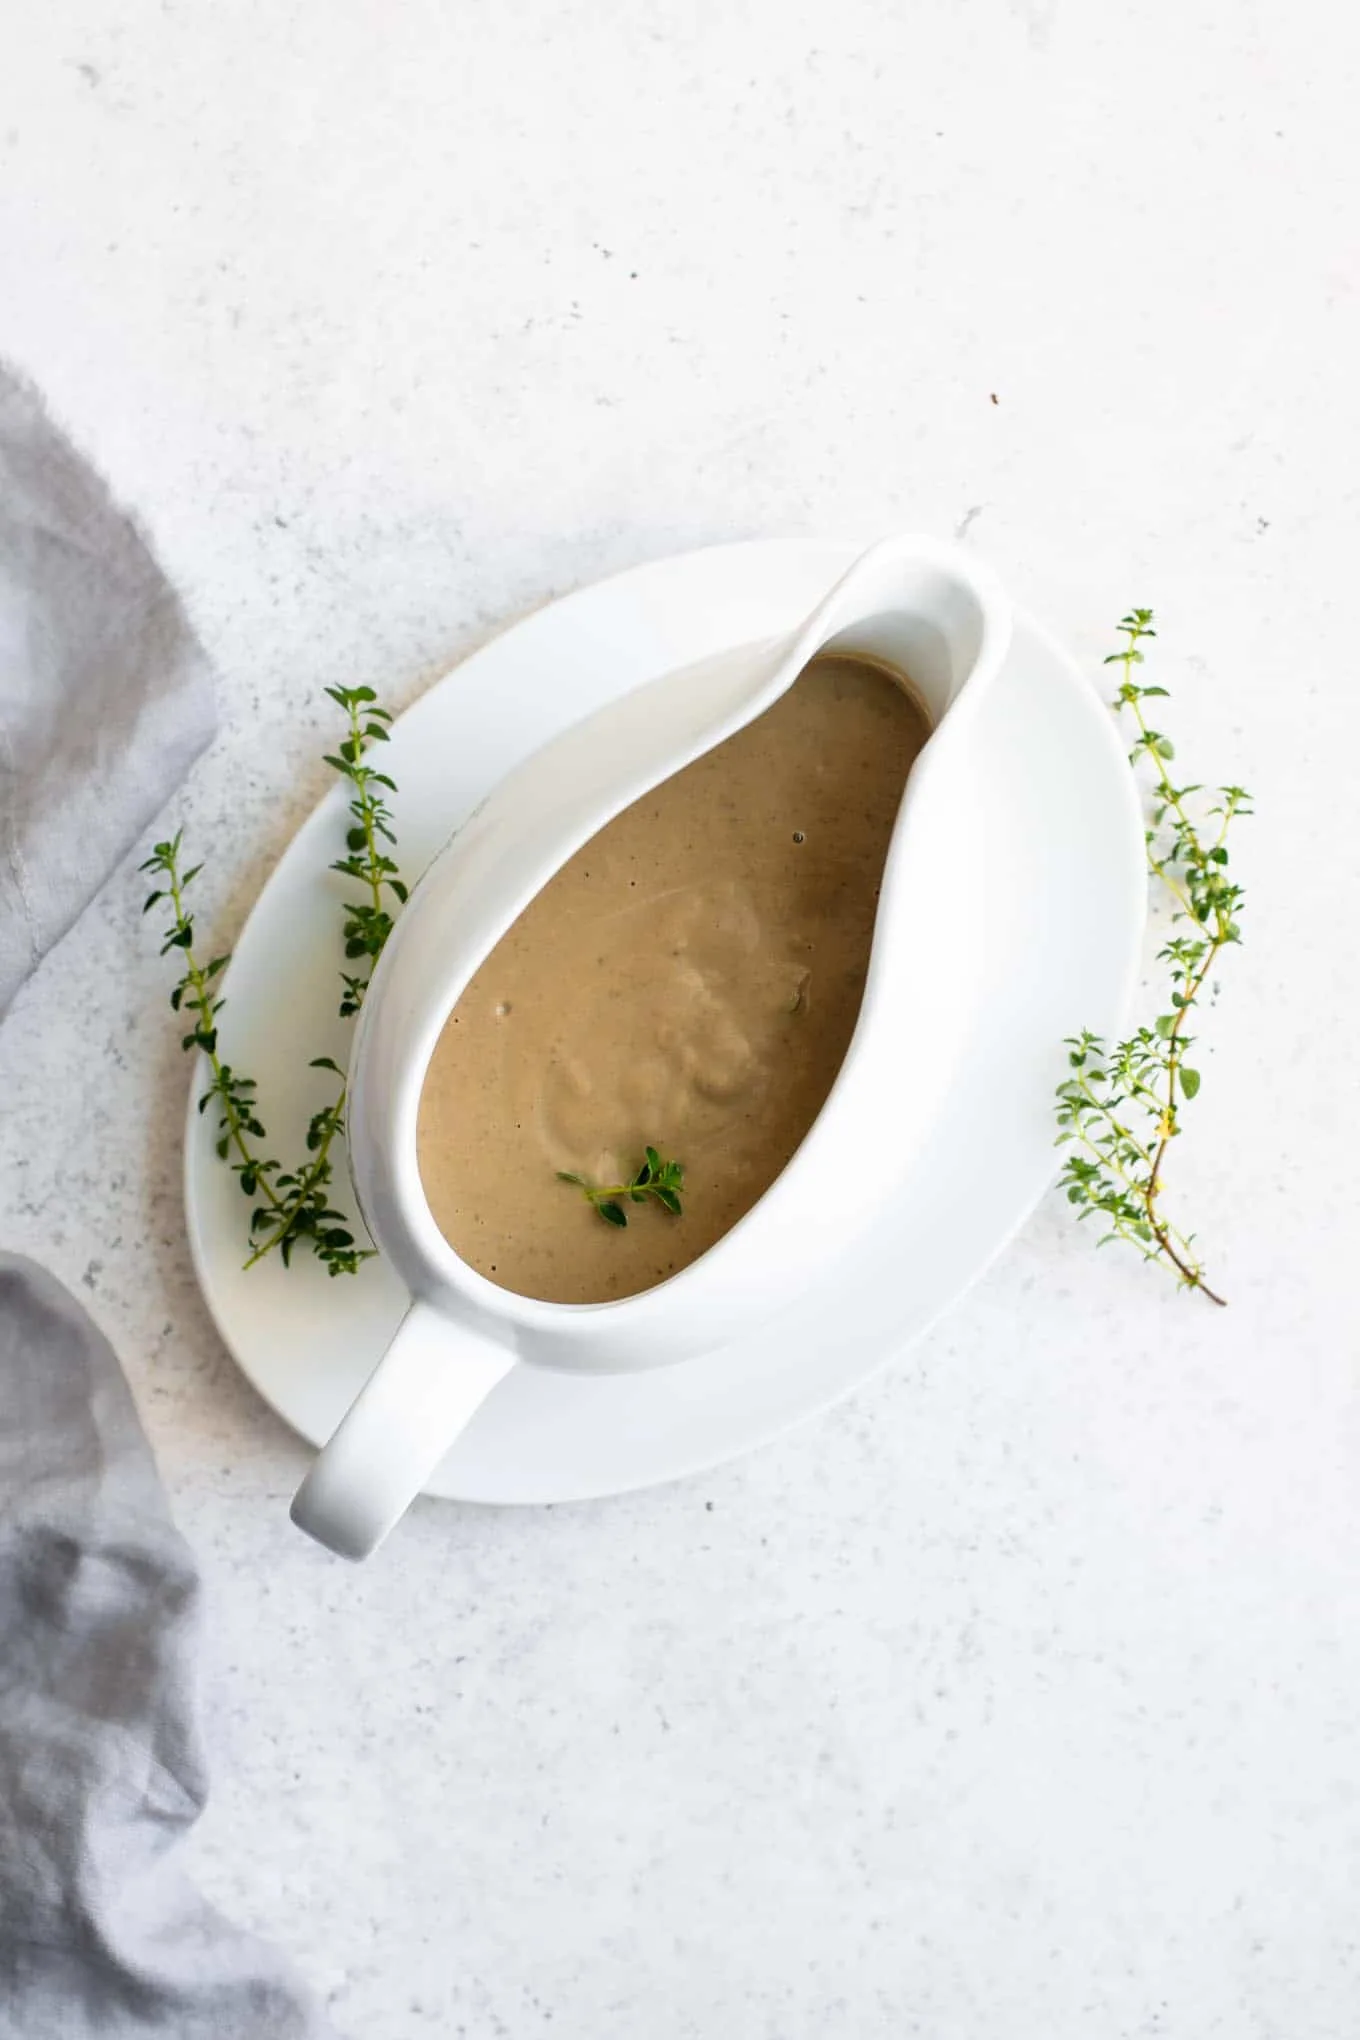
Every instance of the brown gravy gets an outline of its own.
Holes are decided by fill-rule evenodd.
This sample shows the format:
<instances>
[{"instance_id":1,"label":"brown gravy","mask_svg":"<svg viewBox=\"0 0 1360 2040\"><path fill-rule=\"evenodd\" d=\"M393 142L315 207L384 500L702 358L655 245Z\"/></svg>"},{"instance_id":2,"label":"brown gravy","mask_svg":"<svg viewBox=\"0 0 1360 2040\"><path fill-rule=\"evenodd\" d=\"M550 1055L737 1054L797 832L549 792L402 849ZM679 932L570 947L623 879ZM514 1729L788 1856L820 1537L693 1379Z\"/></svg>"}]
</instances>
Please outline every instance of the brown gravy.
<instances>
[{"instance_id":1,"label":"brown gravy","mask_svg":"<svg viewBox=\"0 0 1360 2040\"><path fill-rule=\"evenodd\" d=\"M929 733L923 713L895 676L864 661L820 656L762 717L621 813L565 864L502 939L465 990L438 1040L421 1097L417 1146L424 1189L439 1227L465 1261L509 1291L578 1304L616 1299L656 1285L706 1251L754 1204L784 1167L816 1118L844 1057L861 1003L883 863L909 768ZM647 1142L685 1166L684 1215L630 1203L626 1231L607 1225L558 1170L613 1184L635 1171Z\"/></svg>"}]
</instances>

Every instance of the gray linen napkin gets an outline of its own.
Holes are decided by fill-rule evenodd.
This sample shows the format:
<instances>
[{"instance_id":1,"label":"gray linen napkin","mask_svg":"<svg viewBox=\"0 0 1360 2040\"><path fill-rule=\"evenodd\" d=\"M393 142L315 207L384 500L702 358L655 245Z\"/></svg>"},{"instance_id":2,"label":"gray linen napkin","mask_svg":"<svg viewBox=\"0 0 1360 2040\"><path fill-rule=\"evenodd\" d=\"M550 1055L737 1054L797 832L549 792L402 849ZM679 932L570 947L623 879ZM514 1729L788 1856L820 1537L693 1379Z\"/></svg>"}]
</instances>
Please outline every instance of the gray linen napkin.
<instances>
[{"instance_id":1,"label":"gray linen napkin","mask_svg":"<svg viewBox=\"0 0 1360 2040\"><path fill-rule=\"evenodd\" d=\"M131 519L114 504L104 483L50 421L35 390L0 364L0 1013L45 950L62 935L159 808L213 733L210 671L180 603Z\"/></svg>"},{"instance_id":2,"label":"gray linen napkin","mask_svg":"<svg viewBox=\"0 0 1360 2040\"><path fill-rule=\"evenodd\" d=\"M192 1559L175 1529L115 1354L78 1305L35 1265L0 1252L0 2040L320 2040L328 2030L276 1956L213 1912L177 1870L173 1848L200 1813L207 1790L192 1697L199 1588ZM212 734L208 670L178 602L136 530L45 415L35 393L0 367L0 1012L44 950L64 932Z\"/></svg>"},{"instance_id":3,"label":"gray linen napkin","mask_svg":"<svg viewBox=\"0 0 1360 2040\"><path fill-rule=\"evenodd\" d=\"M207 1784L192 1700L199 1587L193 1560L175 1529L121 1370L107 1341L61 1286L31 1263L0 1253L0 2034L7 2040L318 2040L325 2028L279 1960L205 1904L175 1865L174 1847L203 1809Z\"/></svg>"}]
</instances>

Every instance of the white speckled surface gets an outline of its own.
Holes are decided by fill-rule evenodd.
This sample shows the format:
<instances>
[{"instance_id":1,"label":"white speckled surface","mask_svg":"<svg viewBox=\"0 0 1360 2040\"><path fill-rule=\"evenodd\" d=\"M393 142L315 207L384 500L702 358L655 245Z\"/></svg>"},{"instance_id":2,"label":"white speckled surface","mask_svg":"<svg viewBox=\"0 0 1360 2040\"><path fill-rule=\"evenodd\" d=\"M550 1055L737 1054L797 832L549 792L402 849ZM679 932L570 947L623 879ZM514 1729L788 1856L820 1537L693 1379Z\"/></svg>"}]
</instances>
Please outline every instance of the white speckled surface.
<instances>
[{"instance_id":1,"label":"white speckled surface","mask_svg":"<svg viewBox=\"0 0 1360 2040\"><path fill-rule=\"evenodd\" d=\"M196 1853L213 1892L294 1949L353 2040L551 2034L558 2040L1106 2040L1352 2040L1360 2001L1360 1451L1353 1161L1360 1117L1350 1024L1357 994L1353 760L1360 733L1354 634L1359 32L1343 7L1139 0L1117 9L1028 0L440 5L14 2L0 30L0 335L146 518L218 661L225 729L177 809L213 861L204 904L226 937L316 790L319 688L364 676L401 701L499 622L583 578L694 542L776 530L960 529L1093 660L1129 601L1155 602L1185 758L1254 786L1249 943L1224 987L1183 1177L1234 1308L1216 1315L1075 1237L1055 1203L948 1322L842 1412L713 1479L608 1505L508 1515L425 1505L379 1563L353 1573L301 1543L283 1517L302 1453L238 1380L197 1303L180 1228L177 1147L184 1077L127 871L32 982L0 1032L0 1224L86 1295L121 1350L212 1593L217 1795Z\"/></svg>"}]
</instances>

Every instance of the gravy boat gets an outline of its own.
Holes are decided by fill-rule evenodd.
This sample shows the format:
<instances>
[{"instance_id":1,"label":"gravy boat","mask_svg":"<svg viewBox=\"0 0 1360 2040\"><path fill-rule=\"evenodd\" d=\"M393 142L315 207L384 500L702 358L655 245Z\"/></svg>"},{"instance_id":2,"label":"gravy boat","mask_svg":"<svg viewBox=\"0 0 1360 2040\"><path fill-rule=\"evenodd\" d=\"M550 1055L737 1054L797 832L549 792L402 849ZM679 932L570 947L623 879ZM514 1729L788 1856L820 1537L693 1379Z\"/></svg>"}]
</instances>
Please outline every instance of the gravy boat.
<instances>
[{"instance_id":1,"label":"gravy boat","mask_svg":"<svg viewBox=\"0 0 1360 2040\"><path fill-rule=\"evenodd\" d=\"M981 916L977 804L969 769L968 726L1007 653L1009 606L989 576L956 548L907 536L883 541L862 555L799 628L778 640L748 644L647 682L561 734L511 772L459 828L416 887L381 956L365 1000L351 1055L348 1145L356 1197L374 1241L410 1290L412 1303L384 1357L309 1472L292 1505L293 1521L324 1545L353 1560L369 1555L401 1516L489 1393L515 1364L581 1371L621 1371L665 1365L726 1343L824 1273L906 1171L944 1093L977 999ZM785 1168L755 1205L708 1251L657 1287L610 1302L570 1306L505 1291L464 1262L438 1229L423 1193L417 1158L417 1114L427 1068L448 1014L485 957L564 862L625 807L762 714L822 650L873 658L907 676L933 731L908 774L884 869L863 1001L849 1048L819 1116Z\"/></svg>"}]
</instances>

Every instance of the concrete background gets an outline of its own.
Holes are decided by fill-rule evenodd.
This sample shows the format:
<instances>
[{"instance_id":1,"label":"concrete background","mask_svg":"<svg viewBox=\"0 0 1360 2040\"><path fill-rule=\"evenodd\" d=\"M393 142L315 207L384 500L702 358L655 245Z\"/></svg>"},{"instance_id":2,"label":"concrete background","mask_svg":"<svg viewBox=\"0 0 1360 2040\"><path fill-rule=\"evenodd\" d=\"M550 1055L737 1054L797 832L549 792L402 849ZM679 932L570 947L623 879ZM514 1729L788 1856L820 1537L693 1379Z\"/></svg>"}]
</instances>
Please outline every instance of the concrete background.
<instances>
[{"instance_id":1,"label":"concrete background","mask_svg":"<svg viewBox=\"0 0 1360 2040\"><path fill-rule=\"evenodd\" d=\"M1353 12L1314 0L1133 0L1117 9L1052 0L687 0L461 0L5 2L0 5L0 348L25 365L149 527L216 659L225 726L173 811L209 856L202 906L226 941L321 783L322 686L366 678L399 704L490 631L544 598L631 562L722 538L789 531L960 530L1094 666L1130 602L1156 606L1169 720L1193 774L1252 786L1260 817L1241 829L1247 944L1225 973L1178 1181L1233 1307L1219 1314L1075 1232L1056 1198L951 1318L839 1413L717 1476L616 1503L520 1514L423 1505L380 1563L345 1571L290 1533L283 1512L304 1454L239 1379L198 1303L178 1215L182 1069L135 877L123 871L23 994L0 1032L0 1238L37 1254L85 1296L123 1355L212 1597L208 1704L220 1778L195 1861L221 1903L291 1947L353 2040L640 2040L1352 2040L1360 2013L1355 1891L1360 1845L1360 1405L1357 1401L1354 757L1360 738L1355 656L1360 36Z\"/></svg>"}]
</instances>

